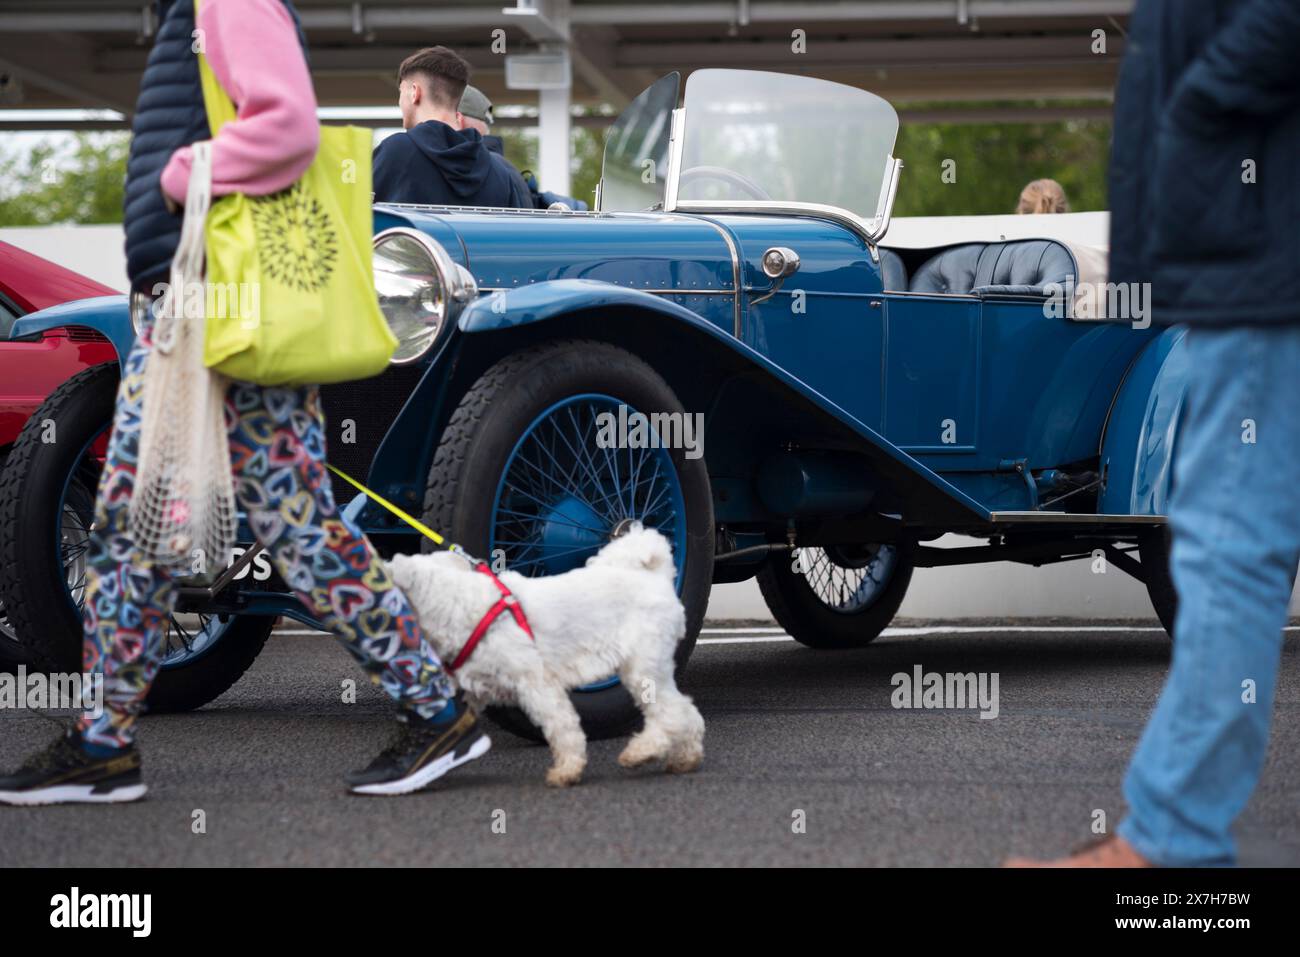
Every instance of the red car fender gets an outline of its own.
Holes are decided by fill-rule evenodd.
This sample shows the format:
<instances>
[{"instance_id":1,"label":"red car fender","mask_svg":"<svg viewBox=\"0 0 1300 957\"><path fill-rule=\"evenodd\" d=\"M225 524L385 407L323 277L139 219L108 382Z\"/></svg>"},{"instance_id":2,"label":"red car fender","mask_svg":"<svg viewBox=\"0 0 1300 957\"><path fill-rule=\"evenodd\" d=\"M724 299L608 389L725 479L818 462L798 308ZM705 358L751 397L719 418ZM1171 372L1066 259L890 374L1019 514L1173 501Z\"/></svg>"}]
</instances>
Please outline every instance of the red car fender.
<instances>
[{"instance_id":1,"label":"red car fender","mask_svg":"<svg viewBox=\"0 0 1300 957\"><path fill-rule=\"evenodd\" d=\"M12 341L0 336L0 451L12 444L28 419L50 393L70 377L88 366L116 360L116 352L106 338L88 329L50 329L39 340ZM5 242L0 242L0 295L6 300L10 311L25 314L74 300L116 294L116 290Z\"/></svg>"},{"instance_id":2,"label":"red car fender","mask_svg":"<svg viewBox=\"0 0 1300 957\"><path fill-rule=\"evenodd\" d=\"M29 418L53 390L82 369L104 362L116 361L116 352L107 340L89 330L79 329L59 329L47 333L38 341L0 341L0 450L13 443Z\"/></svg>"}]
</instances>

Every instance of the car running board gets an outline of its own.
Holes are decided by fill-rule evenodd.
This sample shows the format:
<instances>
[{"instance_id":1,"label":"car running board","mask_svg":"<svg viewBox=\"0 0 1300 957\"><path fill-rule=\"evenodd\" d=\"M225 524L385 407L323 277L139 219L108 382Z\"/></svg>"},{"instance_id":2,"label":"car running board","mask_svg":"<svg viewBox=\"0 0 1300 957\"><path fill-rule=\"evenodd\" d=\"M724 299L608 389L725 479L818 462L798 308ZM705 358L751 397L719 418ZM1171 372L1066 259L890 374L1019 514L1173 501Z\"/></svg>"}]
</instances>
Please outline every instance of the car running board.
<instances>
[{"instance_id":1,"label":"car running board","mask_svg":"<svg viewBox=\"0 0 1300 957\"><path fill-rule=\"evenodd\" d=\"M1064 525L1068 524L1089 525L1165 525L1168 517L1161 515L1092 514L1082 513L1066 513L1046 511L996 511L990 513L989 521L993 524L1005 525L1018 524L1045 524Z\"/></svg>"}]
</instances>

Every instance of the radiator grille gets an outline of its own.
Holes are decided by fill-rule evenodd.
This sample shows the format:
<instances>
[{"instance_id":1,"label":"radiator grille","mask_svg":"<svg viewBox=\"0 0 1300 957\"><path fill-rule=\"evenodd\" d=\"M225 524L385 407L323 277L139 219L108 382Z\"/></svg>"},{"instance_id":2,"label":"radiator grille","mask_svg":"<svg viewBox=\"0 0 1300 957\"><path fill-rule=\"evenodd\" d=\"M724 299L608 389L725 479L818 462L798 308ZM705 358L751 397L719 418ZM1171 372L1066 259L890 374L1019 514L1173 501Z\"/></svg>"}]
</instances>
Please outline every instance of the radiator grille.
<instances>
[{"instance_id":1,"label":"radiator grille","mask_svg":"<svg viewBox=\"0 0 1300 957\"><path fill-rule=\"evenodd\" d=\"M343 471L363 481L368 474L376 450L427 367L422 364L393 366L380 375L367 379L322 386L320 390L326 426L328 460ZM354 442L349 444L342 441L347 420L353 422Z\"/></svg>"}]
</instances>

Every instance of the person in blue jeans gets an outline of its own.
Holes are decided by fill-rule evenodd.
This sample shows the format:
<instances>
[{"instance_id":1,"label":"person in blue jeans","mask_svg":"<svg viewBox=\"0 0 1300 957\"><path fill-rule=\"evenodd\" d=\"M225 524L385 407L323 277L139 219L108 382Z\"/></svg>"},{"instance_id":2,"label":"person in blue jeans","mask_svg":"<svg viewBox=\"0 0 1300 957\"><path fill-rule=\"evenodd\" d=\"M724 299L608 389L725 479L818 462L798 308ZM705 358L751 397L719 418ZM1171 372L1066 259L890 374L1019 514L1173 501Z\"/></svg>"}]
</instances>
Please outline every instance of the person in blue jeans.
<instances>
[{"instance_id":1,"label":"person in blue jeans","mask_svg":"<svg viewBox=\"0 0 1300 957\"><path fill-rule=\"evenodd\" d=\"M1292 0L1140 0L1133 13L1117 90L1110 183L1112 283L1150 283L1155 321L1189 326L1185 344L1191 375L1178 435L1169 514L1173 537L1172 574L1179 600L1170 673L1123 783L1128 812L1115 834L1050 866L1229 866L1237 859L1231 826L1250 798L1265 762L1283 634L1300 556L1300 300L1294 283L1300 272L1300 4Z\"/></svg>"},{"instance_id":2,"label":"person in blue jeans","mask_svg":"<svg viewBox=\"0 0 1300 957\"><path fill-rule=\"evenodd\" d=\"M1283 635L1300 553L1300 344L1300 327L1243 328L1190 330L1186 342L1192 376L1180 432L1170 516L1173 535L1172 572L1179 599L1172 667L1163 693L1139 743L1123 786L1129 812L1118 833L1145 861L1172 866L1227 865L1236 859L1230 826L1249 800L1264 763Z\"/></svg>"}]
</instances>

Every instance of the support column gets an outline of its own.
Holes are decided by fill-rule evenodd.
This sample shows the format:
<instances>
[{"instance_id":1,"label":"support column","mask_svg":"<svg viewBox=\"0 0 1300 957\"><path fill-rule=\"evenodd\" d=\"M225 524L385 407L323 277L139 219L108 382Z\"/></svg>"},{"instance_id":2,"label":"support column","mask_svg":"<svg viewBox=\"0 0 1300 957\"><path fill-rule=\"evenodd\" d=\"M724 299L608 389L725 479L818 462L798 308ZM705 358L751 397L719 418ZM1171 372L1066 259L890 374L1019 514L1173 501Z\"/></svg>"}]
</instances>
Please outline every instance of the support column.
<instances>
[{"instance_id":1,"label":"support column","mask_svg":"<svg viewBox=\"0 0 1300 957\"><path fill-rule=\"evenodd\" d=\"M571 91L568 87L561 89L539 89L539 160L538 179L540 188L570 196L570 130L571 122L570 113Z\"/></svg>"},{"instance_id":2,"label":"support column","mask_svg":"<svg viewBox=\"0 0 1300 957\"><path fill-rule=\"evenodd\" d=\"M511 58L518 61L532 61L537 71L530 77L528 69L520 69L523 75L518 83L511 81L511 62L507 61L507 85L512 89L536 89L538 93L539 115L539 158L537 171L539 186L545 190L570 196L570 128L571 74L568 51L570 42L570 0L515 0L515 6L503 8L502 13L513 18L539 48L537 55L525 54Z\"/></svg>"}]
</instances>

